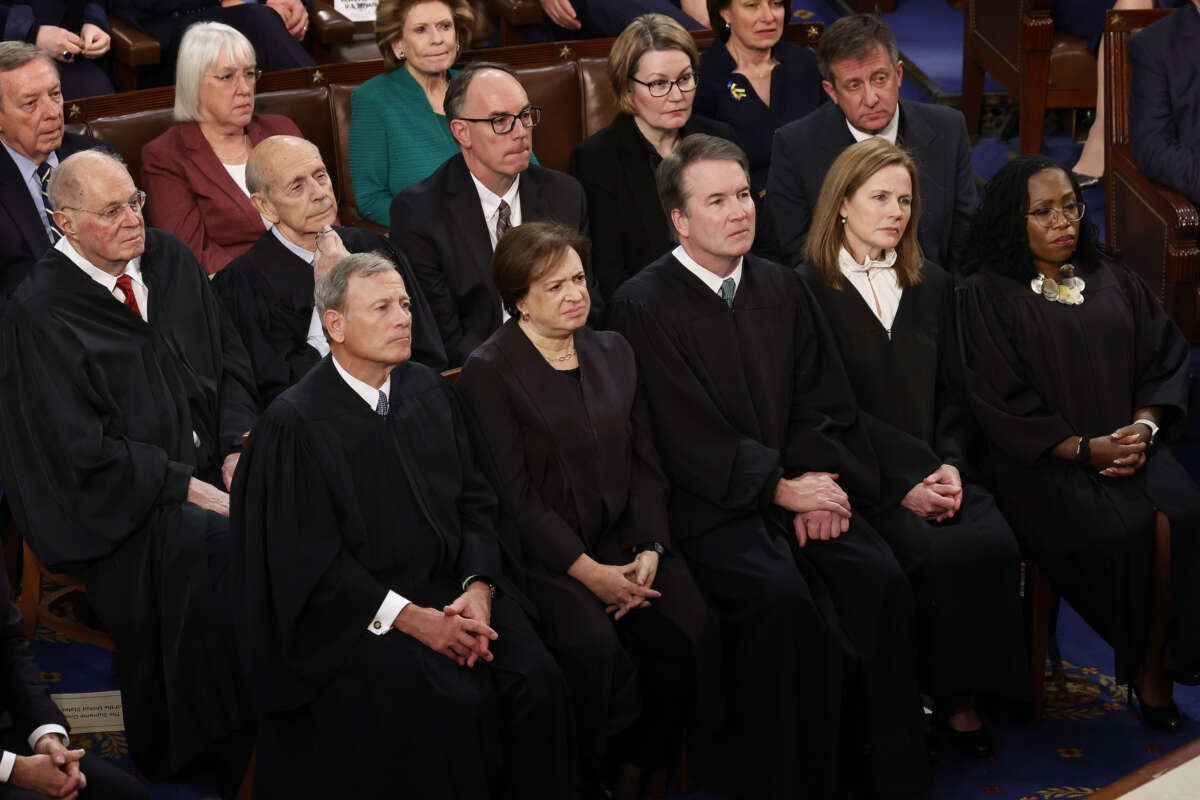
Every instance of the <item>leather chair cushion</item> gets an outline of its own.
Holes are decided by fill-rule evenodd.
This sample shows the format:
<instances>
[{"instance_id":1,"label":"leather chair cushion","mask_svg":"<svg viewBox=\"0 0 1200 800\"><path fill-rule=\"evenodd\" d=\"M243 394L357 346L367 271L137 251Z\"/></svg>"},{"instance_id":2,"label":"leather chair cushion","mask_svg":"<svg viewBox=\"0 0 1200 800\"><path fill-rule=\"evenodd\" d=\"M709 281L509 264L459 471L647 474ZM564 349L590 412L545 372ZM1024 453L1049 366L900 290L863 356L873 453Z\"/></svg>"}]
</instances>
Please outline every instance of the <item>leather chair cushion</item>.
<instances>
[{"instance_id":1,"label":"leather chair cushion","mask_svg":"<svg viewBox=\"0 0 1200 800\"><path fill-rule=\"evenodd\" d=\"M90 135L103 139L113 145L123 156L131 174L140 185L143 183L141 175L141 152L144 145L163 133L175 123L172 108L162 108L117 116L100 118L92 121L88 126Z\"/></svg>"},{"instance_id":2,"label":"leather chair cushion","mask_svg":"<svg viewBox=\"0 0 1200 800\"><path fill-rule=\"evenodd\" d=\"M359 226L363 220L355 205L353 188L350 177L349 160L349 133L351 113L351 95L358 86L347 84L334 84L329 87L331 112L336 123L333 127L333 133L335 152L334 160L326 162L335 170L339 180L335 188L341 224L351 226Z\"/></svg>"},{"instance_id":3,"label":"leather chair cushion","mask_svg":"<svg viewBox=\"0 0 1200 800\"><path fill-rule=\"evenodd\" d=\"M290 118L303 133L305 137L317 146L325 163L336 181L338 175L336 168L336 150L329 110L329 91L324 86L302 89L263 93L256 97L256 112L281 115Z\"/></svg>"},{"instance_id":4,"label":"leather chair cushion","mask_svg":"<svg viewBox=\"0 0 1200 800\"><path fill-rule=\"evenodd\" d=\"M518 69L517 73L532 103L543 107L543 122L534 132L534 149L540 165L565 172L568 168L570 153L576 143L582 139L583 128L580 110L582 102L576 68L573 61L550 66Z\"/></svg>"},{"instance_id":5,"label":"leather chair cushion","mask_svg":"<svg viewBox=\"0 0 1200 800\"><path fill-rule=\"evenodd\" d=\"M583 138L589 137L612 122L619 110L617 100L607 74L607 58L590 57L579 59L578 63L584 92L583 120Z\"/></svg>"},{"instance_id":6,"label":"leather chair cushion","mask_svg":"<svg viewBox=\"0 0 1200 800\"><path fill-rule=\"evenodd\" d=\"M1053 39L1050 55L1048 85L1051 90L1094 90L1096 85L1096 60L1082 38L1067 34L1056 34Z\"/></svg>"}]
</instances>

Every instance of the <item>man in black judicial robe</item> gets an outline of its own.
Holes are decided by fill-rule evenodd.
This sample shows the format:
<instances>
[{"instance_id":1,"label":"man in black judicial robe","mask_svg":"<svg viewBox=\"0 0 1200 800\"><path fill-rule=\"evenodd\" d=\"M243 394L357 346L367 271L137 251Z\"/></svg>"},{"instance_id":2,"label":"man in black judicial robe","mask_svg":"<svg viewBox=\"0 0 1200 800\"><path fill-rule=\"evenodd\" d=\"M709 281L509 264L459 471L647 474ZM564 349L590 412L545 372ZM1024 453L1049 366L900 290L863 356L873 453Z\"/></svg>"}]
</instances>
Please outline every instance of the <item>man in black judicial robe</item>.
<instances>
[{"instance_id":1,"label":"man in black judicial robe","mask_svg":"<svg viewBox=\"0 0 1200 800\"><path fill-rule=\"evenodd\" d=\"M84 576L94 610L117 644L116 656L131 755L139 770L155 780L175 774L219 743L218 777L226 791L235 790L253 741L237 733L247 725L248 706L228 624L234 613L228 602L228 497L223 491L235 468L242 435L253 426L256 405L253 379L245 351L192 253L171 233L145 228L140 211L142 198L122 163L100 151L85 151L62 161L49 184L63 238L44 256L10 301L0 334L0 468L18 526L44 565Z\"/></svg>"},{"instance_id":2,"label":"man in black judicial robe","mask_svg":"<svg viewBox=\"0 0 1200 800\"><path fill-rule=\"evenodd\" d=\"M350 255L317 281L317 300L332 352L268 408L251 435L233 490L236 595L243 612L239 633L261 719L256 768L256 797L385 797L398 791L413 798L572 798L575 764L571 699L563 676L534 631L509 568L516 566L497 533L497 498L475 458L459 399L437 373L409 360L411 323L405 286L393 262L371 253ZM337 753L353 753L354 766L348 770Z\"/></svg>"},{"instance_id":3,"label":"man in black judicial robe","mask_svg":"<svg viewBox=\"0 0 1200 800\"><path fill-rule=\"evenodd\" d=\"M608 307L608 324L627 338L635 350L665 469L672 484L671 527L695 577L722 620L733 725L729 740L726 791L745 797L832 797L843 783L859 782L871 797L917 797L929 779L913 654L914 618L908 582L886 544L850 505L878 493L878 469L835 346L811 295L792 271L751 255L755 217L746 158L734 144L711 136L688 136L659 169L658 189L682 244L624 283ZM864 750L856 777L838 777L838 736Z\"/></svg>"},{"instance_id":4,"label":"man in black judicial robe","mask_svg":"<svg viewBox=\"0 0 1200 800\"><path fill-rule=\"evenodd\" d=\"M413 360L441 371L448 363L429 306L415 281L406 257L385 237L368 230L330 227L336 218L337 206L330 177L316 146L295 136L272 136L259 143L252 152L246 167L247 188L259 213L274 225L245 253L232 261L213 278L213 287L226 306L252 359L262 409L315 365L330 350L312 300L316 278L351 252L377 251L396 264L410 291L414 324Z\"/></svg>"}]
</instances>

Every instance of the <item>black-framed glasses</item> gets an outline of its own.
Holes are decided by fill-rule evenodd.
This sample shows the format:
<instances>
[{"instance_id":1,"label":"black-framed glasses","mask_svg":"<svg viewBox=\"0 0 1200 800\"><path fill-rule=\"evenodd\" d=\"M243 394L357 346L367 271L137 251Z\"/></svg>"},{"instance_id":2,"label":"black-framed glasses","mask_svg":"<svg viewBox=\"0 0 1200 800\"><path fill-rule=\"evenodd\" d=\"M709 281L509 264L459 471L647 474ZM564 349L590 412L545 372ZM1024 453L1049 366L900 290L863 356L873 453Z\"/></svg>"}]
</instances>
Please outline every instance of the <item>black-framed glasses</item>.
<instances>
[{"instance_id":1,"label":"black-framed glasses","mask_svg":"<svg viewBox=\"0 0 1200 800\"><path fill-rule=\"evenodd\" d=\"M74 210L100 217L102 222L107 225L112 225L122 218L126 210L132 210L135 215L139 215L147 200L147 195L146 191L138 190L127 202L113 203L98 212L76 207L63 206L60 210Z\"/></svg>"},{"instance_id":2,"label":"black-framed glasses","mask_svg":"<svg viewBox=\"0 0 1200 800\"><path fill-rule=\"evenodd\" d=\"M648 82L642 81L631 76L629 80L646 87L651 97L659 98L668 95L674 87L678 87L681 93L693 92L697 88L698 80L698 71L693 70L674 80L657 79Z\"/></svg>"},{"instance_id":3,"label":"black-framed glasses","mask_svg":"<svg viewBox=\"0 0 1200 800\"><path fill-rule=\"evenodd\" d=\"M230 69L217 74L209 73L210 77L214 78L221 86L233 86L238 76L243 78L249 86L253 87L261 77L263 71L255 67L250 68L236 69Z\"/></svg>"},{"instance_id":4,"label":"black-framed glasses","mask_svg":"<svg viewBox=\"0 0 1200 800\"><path fill-rule=\"evenodd\" d=\"M1065 203L1061 209L1049 206L1041 207L1026 213L1026 216L1031 216L1043 227L1048 229L1058 224L1062 218L1069 222L1077 222L1085 215L1085 203L1078 201Z\"/></svg>"},{"instance_id":5,"label":"black-framed glasses","mask_svg":"<svg viewBox=\"0 0 1200 800\"><path fill-rule=\"evenodd\" d=\"M486 118L471 118L459 117L455 118L467 122L490 123L494 133L501 135L510 133L519 118L524 128L529 129L535 127L540 123L543 109L539 106L529 105L516 114L499 114Z\"/></svg>"}]
</instances>

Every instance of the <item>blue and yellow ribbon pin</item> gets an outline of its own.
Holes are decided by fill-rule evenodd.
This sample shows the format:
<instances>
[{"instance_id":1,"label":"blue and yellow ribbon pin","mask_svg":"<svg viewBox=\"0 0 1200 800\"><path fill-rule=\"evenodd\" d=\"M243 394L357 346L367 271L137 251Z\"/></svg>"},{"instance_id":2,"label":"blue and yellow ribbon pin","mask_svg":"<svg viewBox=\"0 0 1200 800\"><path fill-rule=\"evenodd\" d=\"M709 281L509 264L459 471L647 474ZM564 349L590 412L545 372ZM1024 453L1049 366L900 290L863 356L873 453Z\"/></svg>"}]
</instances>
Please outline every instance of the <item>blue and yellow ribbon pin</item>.
<instances>
[{"instance_id":1,"label":"blue and yellow ribbon pin","mask_svg":"<svg viewBox=\"0 0 1200 800\"><path fill-rule=\"evenodd\" d=\"M731 81L727 84L727 88L730 94L735 100L740 101L746 97L746 90L733 81Z\"/></svg>"}]
</instances>

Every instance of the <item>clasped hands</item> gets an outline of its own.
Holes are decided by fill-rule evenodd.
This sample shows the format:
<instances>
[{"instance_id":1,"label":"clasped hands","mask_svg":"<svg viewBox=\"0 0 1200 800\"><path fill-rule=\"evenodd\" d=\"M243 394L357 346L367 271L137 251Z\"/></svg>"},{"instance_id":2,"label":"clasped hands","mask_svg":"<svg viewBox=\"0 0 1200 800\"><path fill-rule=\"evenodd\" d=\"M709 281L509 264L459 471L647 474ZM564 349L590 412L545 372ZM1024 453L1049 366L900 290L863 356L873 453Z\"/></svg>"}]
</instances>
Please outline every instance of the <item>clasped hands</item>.
<instances>
[{"instance_id":1,"label":"clasped hands","mask_svg":"<svg viewBox=\"0 0 1200 800\"><path fill-rule=\"evenodd\" d=\"M793 523L798 545L803 548L809 541L834 539L847 531L852 514L848 496L837 483L838 474L825 472L807 472L795 478L782 478L777 485L774 496L774 503L794 513Z\"/></svg>"},{"instance_id":2,"label":"clasped hands","mask_svg":"<svg viewBox=\"0 0 1200 800\"><path fill-rule=\"evenodd\" d=\"M614 620L620 619L630 611L650 605L650 600L660 597L661 593L651 588L655 578L659 562L659 554L650 549L637 554L632 562L621 565L612 565L599 563L586 554L581 554L567 570L568 575L583 583L605 606L605 613L613 615Z\"/></svg>"},{"instance_id":3,"label":"clasped hands","mask_svg":"<svg viewBox=\"0 0 1200 800\"><path fill-rule=\"evenodd\" d=\"M952 518L960 508L963 496L961 477L957 468L951 465L944 464L911 489L901 502L902 506L926 521L939 522Z\"/></svg>"},{"instance_id":4,"label":"clasped hands","mask_svg":"<svg viewBox=\"0 0 1200 800\"><path fill-rule=\"evenodd\" d=\"M489 645L498 638L498 633L490 627L491 592L486 583L477 580L472 582L455 601L439 610L410 603L398 614L393 624L395 629L416 638L431 649L452 659L460 666L471 668L481 660L491 662L494 657Z\"/></svg>"},{"instance_id":5,"label":"clasped hands","mask_svg":"<svg viewBox=\"0 0 1200 800\"><path fill-rule=\"evenodd\" d=\"M1146 463L1146 451L1151 433L1148 426L1135 422L1117 429L1107 436L1094 437L1089 440L1090 458L1090 465L1106 477L1126 477L1132 475Z\"/></svg>"},{"instance_id":6,"label":"clasped hands","mask_svg":"<svg viewBox=\"0 0 1200 800\"><path fill-rule=\"evenodd\" d=\"M86 777L78 765L85 752L81 749L67 749L58 733L48 733L39 738L34 747L35 756L17 756L9 780L11 784L42 796L67 800L77 798L79 791L87 786Z\"/></svg>"},{"instance_id":7,"label":"clasped hands","mask_svg":"<svg viewBox=\"0 0 1200 800\"><path fill-rule=\"evenodd\" d=\"M108 52L111 41L109 34L95 24L84 22L78 35L65 28L49 25L41 25L36 36L36 46L58 61L69 62L79 55L91 59L97 58Z\"/></svg>"}]
</instances>

